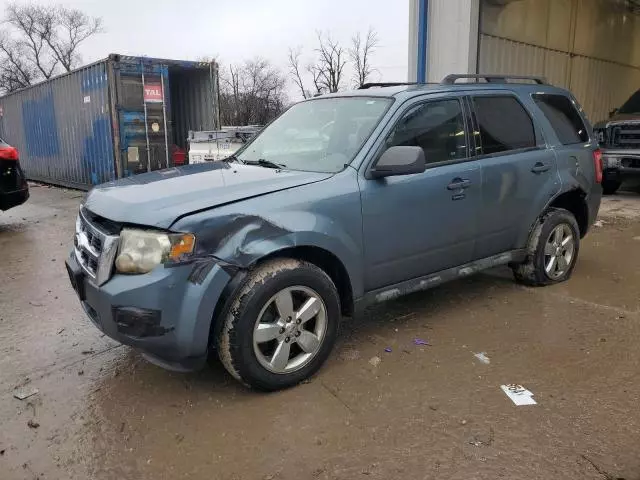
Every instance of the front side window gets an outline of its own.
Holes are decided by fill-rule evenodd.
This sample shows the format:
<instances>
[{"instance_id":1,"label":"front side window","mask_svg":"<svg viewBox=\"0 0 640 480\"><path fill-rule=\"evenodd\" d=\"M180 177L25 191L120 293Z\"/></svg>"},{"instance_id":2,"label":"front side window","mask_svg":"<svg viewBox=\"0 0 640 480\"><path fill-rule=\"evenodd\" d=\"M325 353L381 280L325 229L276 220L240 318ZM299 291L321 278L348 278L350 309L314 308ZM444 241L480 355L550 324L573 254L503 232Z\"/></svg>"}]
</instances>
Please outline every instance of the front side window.
<instances>
[{"instance_id":1,"label":"front side window","mask_svg":"<svg viewBox=\"0 0 640 480\"><path fill-rule=\"evenodd\" d=\"M293 106L267 127L236 155L239 161L247 163L269 162L289 169L332 173L340 171L351 162L391 104L392 99L372 97L337 97L333 98L320 98L299 103Z\"/></svg>"},{"instance_id":2,"label":"front side window","mask_svg":"<svg viewBox=\"0 0 640 480\"><path fill-rule=\"evenodd\" d=\"M460 101L456 99L429 102L415 107L405 114L396 126L387 139L387 147L396 146L420 146L424 151L427 164L467 158L467 145L463 114Z\"/></svg>"},{"instance_id":3,"label":"front side window","mask_svg":"<svg viewBox=\"0 0 640 480\"><path fill-rule=\"evenodd\" d=\"M495 96L479 96L473 98L482 146L481 154L489 155L508 151L536 147L535 132L531 118L517 99L512 96Z\"/></svg>"},{"instance_id":4,"label":"front side window","mask_svg":"<svg viewBox=\"0 0 640 480\"><path fill-rule=\"evenodd\" d=\"M550 123L559 140L564 145L588 142L589 136L585 124L569 98L563 95L547 94L534 94L532 97L547 119Z\"/></svg>"}]
</instances>

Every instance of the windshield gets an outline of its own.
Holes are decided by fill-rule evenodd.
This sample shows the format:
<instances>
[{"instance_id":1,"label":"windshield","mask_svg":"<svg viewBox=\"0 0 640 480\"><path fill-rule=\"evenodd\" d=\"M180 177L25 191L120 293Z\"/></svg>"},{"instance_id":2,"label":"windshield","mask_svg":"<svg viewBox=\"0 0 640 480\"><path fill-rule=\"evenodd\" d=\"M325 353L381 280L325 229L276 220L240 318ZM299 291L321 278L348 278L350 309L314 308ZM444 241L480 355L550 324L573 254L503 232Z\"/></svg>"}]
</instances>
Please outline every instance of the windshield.
<instances>
[{"instance_id":1,"label":"windshield","mask_svg":"<svg viewBox=\"0 0 640 480\"><path fill-rule=\"evenodd\" d=\"M350 163L392 102L390 98L354 97L342 97L311 100L294 105L267 127L248 145L236 156L240 161L248 163L276 164L288 169L332 173L338 172Z\"/></svg>"},{"instance_id":2,"label":"windshield","mask_svg":"<svg viewBox=\"0 0 640 480\"><path fill-rule=\"evenodd\" d=\"M618 111L618 113L629 114L640 113L640 90L638 90L628 99Z\"/></svg>"}]
</instances>

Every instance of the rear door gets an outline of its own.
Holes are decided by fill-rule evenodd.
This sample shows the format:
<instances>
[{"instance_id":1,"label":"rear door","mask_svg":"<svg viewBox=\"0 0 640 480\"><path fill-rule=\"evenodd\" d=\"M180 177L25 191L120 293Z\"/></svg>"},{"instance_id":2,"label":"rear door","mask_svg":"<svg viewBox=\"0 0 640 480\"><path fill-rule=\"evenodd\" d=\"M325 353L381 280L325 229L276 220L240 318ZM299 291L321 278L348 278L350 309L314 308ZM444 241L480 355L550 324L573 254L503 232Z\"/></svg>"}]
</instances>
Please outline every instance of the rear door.
<instances>
[{"instance_id":1,"label":"rear door","mask_svg":"<svg viewBox=\"0 0 640 480\"><path fill-rule=\"evenodd\" d=\"M556 158L552 150L548 149L542 132L530 113L533 106L532 99L518 98L513 92L503 90L473 93L469 98L474 120L474 133L476 150L482 170L482 206L479 213L478 236L474 257L478 259L526 246L526 236L521 232L527 232L548 201L559 191L561 186L557 168Z\"/></svg>"}]
</instances>

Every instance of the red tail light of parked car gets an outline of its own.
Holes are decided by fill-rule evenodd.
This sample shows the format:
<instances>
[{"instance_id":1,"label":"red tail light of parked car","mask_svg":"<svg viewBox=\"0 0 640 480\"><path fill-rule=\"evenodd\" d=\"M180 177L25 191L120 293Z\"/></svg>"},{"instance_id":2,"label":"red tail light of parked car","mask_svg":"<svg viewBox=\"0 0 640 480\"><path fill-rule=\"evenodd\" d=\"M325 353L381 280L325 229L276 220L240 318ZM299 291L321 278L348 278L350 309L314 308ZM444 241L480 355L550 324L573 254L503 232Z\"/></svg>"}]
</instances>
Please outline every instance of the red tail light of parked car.
<instances>
[{"instance_id":1,"label":"red tail light of parked car","mask_svg":"<svg viewBox=\"0 0 640 480\"><path fill-rule=\"evenodd\" d=\"M19 158L18 150L14 147L6 146L4 147L0 146L0 159L5 160L13 160L17 161Z\"/></svg>"}]
</instances>

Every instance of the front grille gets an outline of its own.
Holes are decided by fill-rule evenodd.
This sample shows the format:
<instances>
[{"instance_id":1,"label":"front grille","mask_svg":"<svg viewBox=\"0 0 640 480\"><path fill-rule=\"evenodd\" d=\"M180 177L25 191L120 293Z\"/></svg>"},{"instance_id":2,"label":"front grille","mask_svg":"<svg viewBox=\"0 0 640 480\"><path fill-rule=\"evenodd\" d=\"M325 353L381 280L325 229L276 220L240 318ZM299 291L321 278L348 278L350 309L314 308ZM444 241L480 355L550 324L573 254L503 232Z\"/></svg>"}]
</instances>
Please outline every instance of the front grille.
<instances>
[{"instance_id":1,"label":"front grille","mask_svg":"<svg viewBox=\"0 0 640 480\"><path fill-rule=\"evenodd\" d=\"M640 158L622 158L621 163L622 167L629 168L640 169Z\"/></svg>"},{"instance_id":2,"label":"front grille","mask_svg":"<svg viewBox=\"0 0 640 480\"><path fill-rule=\"evenodd\" d=\"M633 123L631 124L625 124L613 125L609 127L609 144L612 148L629 149L640 149L640 123Z\"/></svg>"},{"instance_id":3,"label":"front grille","mask_svg":"<svg viewBox=\"0 0 640 480\"><path fill-rule=\"evenodd\" d=\"M86 230L87 239L89 243L96 251L101 252L102 248L102 238L91 231L90 230Z\"/></svg>"},{"instance_id":4,"label":"front grille","mask_svg":"<svg viewBox=\"0 0 640 480\"><path fill-rule=\"evenodd\" d=\"M85 219L91 224L95 227L103 232L108 235L118 235L122 227L121 223L114 222L101 216L95 214L86 209L83 209L82 212Z\"/></svg>"},{"instance_id":5,"label":"front grille","mask_svg":"<svg viewBox=\"0 0 640 480\"><path fill-rule=\"evenodd\" d=\"M102 230L88 219L90 215L81 207L76 223L76 232L74 240L74 246L76 258L83 269L97 285L103 284L110 278L119 238L117 235L111 235Z\"/></svg>"}]
</instances>

